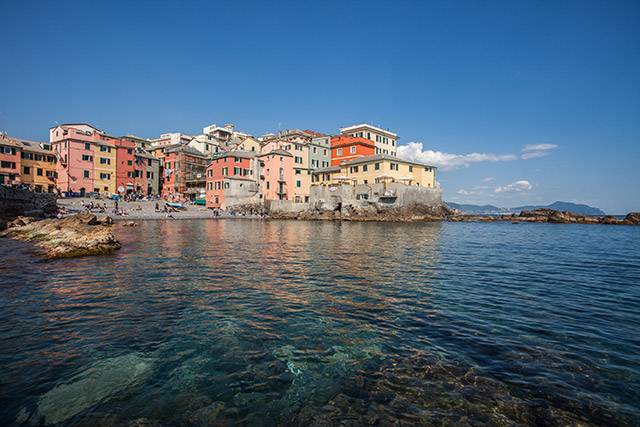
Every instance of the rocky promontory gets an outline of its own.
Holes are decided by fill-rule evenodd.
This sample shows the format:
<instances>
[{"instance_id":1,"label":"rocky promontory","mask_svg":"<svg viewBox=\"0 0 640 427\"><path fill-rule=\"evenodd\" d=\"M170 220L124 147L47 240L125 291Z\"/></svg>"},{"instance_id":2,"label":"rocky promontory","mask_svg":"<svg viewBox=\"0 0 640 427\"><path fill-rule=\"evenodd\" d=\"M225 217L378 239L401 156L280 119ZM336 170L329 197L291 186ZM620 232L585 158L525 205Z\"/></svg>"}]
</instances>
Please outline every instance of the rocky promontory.
<instances>
[{"instance_id":1,"label":"rocky promontory","mask_svg":"<svg viewBox=\"0 0 640 427\"><path fill-rule=\"evenodd\" d=\"M490 215L468 215L452 209L445 205L431 207L422 205L408 206L400 208L381 208L375 204L364 206L343 205L338 209L331 210L314 208L299 212L270 212L269 217L275 219L318 220L343 221L370 221L393 222L431 222L438 221L461 222L491 222L508 221L514 223L529 223L536 222L557 223L631 225L640 225L640 212L630 213L623 219L608 215L600 216L588 216L545 208L523 211L518 214Z\"/></svg>"},{"instance_id":2,"label":"rocky promontory","mask_svg":"<svg viewBox=\"0 0 640 427\"><path fill-rule=\"evenodd\" d=\"M559 211L547 208L540 208L528 211L523 211L518 214L502 215L468 215L455 212L443 219L454 222L486 222L509 221L515 223L540 222L570 224L599 224L622 225L640 225L640 212L629 213L625 218L621 219L611 215L597 216L589 216L581 215L566 211Z\"/></svg>"},{"instance_id":3,"label":"rocky promontory","mask_svg":"<svg viewBox=\"0 0 640 427\"><path fill-rule=\"evenodd\" d=\"M33 243L41 255L48 259L65 258L92 255L108 254L120 248L120 244L113 234L112 229L113 221L108 217L99 221L95 214L85 212L60 219L52 219L38 220L28 217L19 217L7 223L7 230L1 233L0 237L8 237Z\"/></svg>"}]
</instances>

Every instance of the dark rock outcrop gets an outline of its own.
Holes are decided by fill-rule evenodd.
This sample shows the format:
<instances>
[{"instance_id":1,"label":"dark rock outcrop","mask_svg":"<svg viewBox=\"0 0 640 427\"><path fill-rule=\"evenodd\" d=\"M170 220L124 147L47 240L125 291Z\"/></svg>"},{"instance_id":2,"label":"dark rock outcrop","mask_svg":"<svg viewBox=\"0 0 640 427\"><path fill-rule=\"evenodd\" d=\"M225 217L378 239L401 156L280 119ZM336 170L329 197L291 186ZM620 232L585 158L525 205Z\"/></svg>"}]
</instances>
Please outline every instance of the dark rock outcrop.
<instances>
[{"instance_id":1,"label":"dark rock outcrop","mask_svg":"<svg viewBox=\"0 0 640 427\"><path fill-rule=\"evenodd\" d=\"M48 193L37 193L25 189L21 189L0 185L0 218L7 219L11 219L20 216L26 216L43 217L55 215L58 209L55 195Z\"/></svg>"},{"instance_id":2,"label":"dark rock outcrop","mask_svg":"<svg viewBox=\"0 0 640 427\"><path fill-rule=\"evenodd\" d=\"M99 221L94 214L84 212L61 219L49 219L38 221L31 219L17 218L9 228L0 234L0 236L31 242L37 247L42 256L49 259L108 254L120 248L120 244L113 235L111 225L103 221Z\"/></svg>"},{"instance_id":3,"label":"dark rock outcrop","mask_svg":"<svg viewBox=\"0 0 640 427\"><path fill-rule=\"evenodd\" d=\"M633 212L628 214L627 214L623 221L627 224L636 225L640 225L640 212Z\"/></svg>"},{"instance_id":4,"label":"dark rock outcrop","mask_svg":"<svg viewBox=\"0 0 640 427\"><path fill-rule=\"evenodd\" d=\"M360 206L356 206L348 204L341 205L339 209L329 210L315 207L306 211L298 212L271 212L270 217L276 219L319 220L350 221L370 221L393 222L410 222L421 221L425 222L440 221L452 212L445 205L435 207L422 205L418 205L403 207L382 208L377 204L372 203Z\"/></svg>"},{"instance_id":5,"label":"dark rock outcrop","mask_svg":"<svg viewBox=\"0 0 640 427\"><path fill-rule=\"evenodd\" d=\"M640 213L630 213L623 220L610 215L597 217L593 216L586 216L564 211L558 211L547 208L540 208L528 211L523 211L519 214L482 216L476 215L466 215L455 212L451 215L447 216L445 219L452 222L485 222L508 221L513 223L530 222L542 222L568 224L598 224L621 225L640 225Z\"/></svg>"}]
</instances>

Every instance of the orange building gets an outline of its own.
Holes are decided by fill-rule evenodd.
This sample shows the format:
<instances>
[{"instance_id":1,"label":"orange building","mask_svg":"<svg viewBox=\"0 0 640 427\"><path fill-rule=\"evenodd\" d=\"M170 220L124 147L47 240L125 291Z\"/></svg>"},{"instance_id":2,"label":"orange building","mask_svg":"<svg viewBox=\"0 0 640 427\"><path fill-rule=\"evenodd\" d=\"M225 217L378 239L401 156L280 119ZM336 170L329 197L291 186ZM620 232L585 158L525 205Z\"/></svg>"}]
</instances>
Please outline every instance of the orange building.
<instances>
[{"instance_id":1,"label":"orange building","mask_svg":"<svg viewBox=\"0 0 640 427\"><path fill-rule=\"evenodd\" d=\"M345 135L331 137L331 166L339 166L343 163L358 158L366 156L370 156L375 154L375 146L373 142L364 138Z\"/></svg>"}]
</instances>

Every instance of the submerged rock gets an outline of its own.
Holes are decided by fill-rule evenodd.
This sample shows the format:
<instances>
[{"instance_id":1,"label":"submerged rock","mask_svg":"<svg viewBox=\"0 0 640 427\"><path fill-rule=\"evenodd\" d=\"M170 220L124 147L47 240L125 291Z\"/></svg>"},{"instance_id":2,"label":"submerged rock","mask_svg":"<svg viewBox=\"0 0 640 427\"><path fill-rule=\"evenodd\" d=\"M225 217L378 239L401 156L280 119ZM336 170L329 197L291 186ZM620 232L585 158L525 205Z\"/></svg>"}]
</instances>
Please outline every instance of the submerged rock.
<instances>
[{"instance_id":1,"label":"submerged rock","mask_svg":"<svg viewBox=\"0 0 640 427\"><path fill-rule=\"evenodd\" d=\"M73 257L91 255L98 255L110 253L120 248L120 244L113 235L111 225L107 222L99 222L94 214L84 212L61 219L51 219L36 221L31 218L19 217L10 223L7 230L0 235L34 243L42 253L44 257L49 259Z\"/></svg>"},{"instance_id":2,"label":"submerged rock","mask_svg":"<svg viewBox=\"0 0 640 427\"><path fill-rule=\"evenodd\" d=\"M43 424L48 425L62 423L85 410L120 394L132 387L143 382L151 372L151 362L137 354L130 354L98 362L74 377L69 382L57 386L42 396L37 403L36 411L27 419L32 425ZM24 410L20 410L18 422L25 422L27 418Z\"/></svg>"}]
</instances>

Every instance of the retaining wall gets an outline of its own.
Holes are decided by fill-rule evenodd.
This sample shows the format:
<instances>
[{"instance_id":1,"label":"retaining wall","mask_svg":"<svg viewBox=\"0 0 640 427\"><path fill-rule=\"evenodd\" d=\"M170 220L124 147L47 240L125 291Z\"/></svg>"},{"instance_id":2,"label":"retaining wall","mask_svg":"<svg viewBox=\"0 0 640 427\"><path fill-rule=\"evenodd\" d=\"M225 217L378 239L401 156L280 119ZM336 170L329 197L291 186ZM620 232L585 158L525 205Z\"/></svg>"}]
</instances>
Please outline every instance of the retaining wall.
<instances>
[{"instance_id":1,"label":"retaining wall","mask_svg":"<svg viewBox=\"0 0 640 427\"><path fill-rule=\"evenodd\" d=\"M8 219L18 216L41 216L53 214L57 211L57 204L55 195L50 193L39 193L0 185L0 218Z\"/></svg>"}]
</instances>

